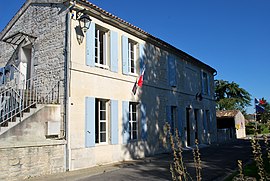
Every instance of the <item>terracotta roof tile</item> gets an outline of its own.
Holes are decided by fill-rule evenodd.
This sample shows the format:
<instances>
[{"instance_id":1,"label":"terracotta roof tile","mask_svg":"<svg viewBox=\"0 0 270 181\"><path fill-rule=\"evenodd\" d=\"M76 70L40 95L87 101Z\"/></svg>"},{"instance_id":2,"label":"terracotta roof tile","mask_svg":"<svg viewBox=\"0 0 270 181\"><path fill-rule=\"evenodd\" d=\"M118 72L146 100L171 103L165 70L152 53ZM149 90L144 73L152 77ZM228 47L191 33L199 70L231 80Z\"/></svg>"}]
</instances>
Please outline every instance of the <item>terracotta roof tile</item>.
<instances>
[{"instance_id":1,"label":"terracotta roof tile","mask_svg":"<svg viewBox=\"0 0 270 181\"><path fill-rule=\"evenodd\" d=\"M128 22L110 13L95 5L86 0L80 0L80 1L85 3L94 8L102 13L111 17L116 20L129 26L136 29L137 30L149 36L150 36L154 37L145 31L136 26L135 26Z\"/></svg>"},{"instance_id":2,"label":"terracotta roof tile","mask_svg":"<svg viewBox=\"0 0 270 181\"><path fill-rule=\"evenodd\" d=\"M218 118L225 117L229 118L237 116L235 115L239 113L237 112L241 112L238 110L227 110L225 111L217 111L216 114L217 119Z\"/></svg>"}]
</instances>

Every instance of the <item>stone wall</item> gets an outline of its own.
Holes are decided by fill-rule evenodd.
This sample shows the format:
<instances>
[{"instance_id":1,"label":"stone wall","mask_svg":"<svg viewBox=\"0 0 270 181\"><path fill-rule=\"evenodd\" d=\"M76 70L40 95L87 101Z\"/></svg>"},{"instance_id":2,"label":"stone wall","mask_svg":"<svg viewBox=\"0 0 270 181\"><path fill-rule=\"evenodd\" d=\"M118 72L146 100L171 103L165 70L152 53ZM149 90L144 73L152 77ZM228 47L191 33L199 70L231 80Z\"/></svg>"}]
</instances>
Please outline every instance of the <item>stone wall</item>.
<instances>
[{"instance_id":1,"label":"stone wall","mask_svg":"<svg viewBox=\"0 0 270 181\"><path fill-rule=\"evenodd\" d=\"M65 171L65 158L63 154L65 148L64 144L53 144L49 145L32 145L21 147L10 147L0 148L0 159L1 157L0 166L0 180L4 181L6 180L10 181L15 180L21 180L32 177L49 174L63 172Z\"/></svg>"},{"instance_id":2,"label":"stone wall","mask_svg":"<svg viewBox=\"0 0 270 181\"><path fill-rule=\"evenodd\" d=\"M56 85L59 80L60 82L60 101L63 106L64 94L64 84L65 50L66 22L67 7L62 3L56 4L48 3L44 4L38 3L33 3L28 6L23 7L15 17L18 17L18 19L14 19L10 21L10 22L1 34L4 39L15 34L15 33L20 32L30 35L36 38L32 43L32 51L31 60L33 63L33 76L42 74L42 81L37 81L42 83L38 91L42 91L45 93L50 91L54 85ZM10 63L12 55L15 51L18 46L13 45L0 41L0 67L3 67ZM62 105L62 115L64 115L64 109ZM63 131L63 124L62 129Z\"/></svg>"}]
</instances>

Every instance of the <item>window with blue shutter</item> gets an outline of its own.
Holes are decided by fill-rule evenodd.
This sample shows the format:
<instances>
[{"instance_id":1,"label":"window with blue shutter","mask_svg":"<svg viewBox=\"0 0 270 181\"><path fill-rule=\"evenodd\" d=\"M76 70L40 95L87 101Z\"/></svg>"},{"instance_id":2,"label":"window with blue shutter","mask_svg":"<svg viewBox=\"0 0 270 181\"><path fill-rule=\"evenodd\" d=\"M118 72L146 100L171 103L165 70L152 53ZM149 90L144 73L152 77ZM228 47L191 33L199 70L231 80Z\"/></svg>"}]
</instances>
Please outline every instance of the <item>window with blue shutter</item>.
<instances>
[{"instance_id":1,"label":"window with blue shutter","mask_svg":"<svg viewBox=\"0 0 270 181\"><path fill-rule=\"evenodd\" d=\"M86 33L86 65L89 66L93 66L91 67L95 66L95 23L91 22L90 27Z\"/></svg>"},{"instance_id":2,"label":"window with blue shutter","mask_svg":"<svg viewBox=\"0 0 270 181\"><path fill-rule=\"evenodd\" d=\"M168 75L169 85L173 87L176 87L176 65L175 58L171 55L169 55L168 58Z\"/></svg>"},{"instance_id":3,"label":"window with blue shutter","mask_svg":"<svg viewBox=\"0 0 270 181\"><path fill-rule=\"evenodd\" d=\"M110 34L110 43L111 57L110 55L111 59L111 71L116 72L118 72L118 33L114 31L111 31Z\"/></svg>"},{"instance_id":4,"label":"window with blue shutter","mask_svg":"<svg viewBox=\"0 0 270 181\"><path fill-rule=\"evenodd\" d=\"M129 102L125 101L123 101L122 104L122 128L123 144L127 144L130 136L129 133L130 132L129 128L130 130L129 125Z\"/></svg>"},{"instance_id":5,"label":"window with blue shutter","mask_svg":"<svg viewBox=\"0 0 270 181\"><path fill-rule=\"evenodd\" d=\"M129 67L128 62L128 39L127 37L123 35L122 38L122 68L123 74L127 75L129 74L128 65Z\"/></svg>"},{"instance_id":6,"label":"window with blue shutter","mask_svg":"<svg viewBox=\"0 0 270 181\"><path fill-rule=\"evenodd\" d=\"M208 95L210 95L210 79L208 74L207 76L207 85Z\"/></svg>"},{"instance_id":7,"label":"window with blue shutter","mask_svg":"<svg viewBox=\"0 0 270 181\"><path fill-rule=\"evenodd\" d=\"M85 104L85 147L90 147L95 146L95 98L91 97L86 97Z\"/></svg>"},{"instance_id":8,"label":"window with blue shutter","mask_svg":"<svg viewBox=\"0 0 270 181\"><path fill-rule=\"evenodd\" d=\"M118 144L118 101L116 100L111 100L111 121L110 119L111 123L111 144Z\"/></svg>"},{"instance_id":9,"label":"window with blue shutter","mask_svg":"<svg viewBox=\"0 0 270 181\"><path fill-rule=\"evenodd\" d=\"M201 72L202 86L202 93L205 94L210 95L210 88L209 81L209 77L206 72L202 71Z\"/></svg>"},{"instance_id":10,"label":"window with blue shutter","mask_svg":"<svg viewBox=\"0 0 270 181\"><path fill-rule=\"evenodd\" d=\"M143 140L147 140L147 126L146 111L146 107L145 103L141 103L140 109L141 113L141 139Z\"/></svg>"}]
</instances>

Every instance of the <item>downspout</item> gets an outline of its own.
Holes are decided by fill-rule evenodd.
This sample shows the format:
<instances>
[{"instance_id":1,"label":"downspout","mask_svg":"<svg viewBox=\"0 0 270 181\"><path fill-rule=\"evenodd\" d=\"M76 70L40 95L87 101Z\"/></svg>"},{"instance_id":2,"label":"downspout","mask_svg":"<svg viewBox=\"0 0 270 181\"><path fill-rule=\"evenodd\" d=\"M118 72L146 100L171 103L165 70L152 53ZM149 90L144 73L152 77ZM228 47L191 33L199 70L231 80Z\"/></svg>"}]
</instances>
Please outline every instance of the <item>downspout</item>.
<instances>
[{"instance_id":1,"label":"downspout","mask_svg":"<svg viewBox=\"0 0 270 181\"><path fill-rule=\"evenodd\" d=\"M75 5L76 5L76 1L74 0L72 0L73 4L70 5L67 10L66 17L66 24L65 43L65 62L64 69L65 67L64 74L64 127L65 131L64 136L66 141L65 156L66 156L65 161L66 162L65 166L66 171L69 171L70 169L70 151L69 132L69 107L70 87L70 73L71 49L71 22L70 24L71 19L70 12Z\"/></svg>"}]
</instances>

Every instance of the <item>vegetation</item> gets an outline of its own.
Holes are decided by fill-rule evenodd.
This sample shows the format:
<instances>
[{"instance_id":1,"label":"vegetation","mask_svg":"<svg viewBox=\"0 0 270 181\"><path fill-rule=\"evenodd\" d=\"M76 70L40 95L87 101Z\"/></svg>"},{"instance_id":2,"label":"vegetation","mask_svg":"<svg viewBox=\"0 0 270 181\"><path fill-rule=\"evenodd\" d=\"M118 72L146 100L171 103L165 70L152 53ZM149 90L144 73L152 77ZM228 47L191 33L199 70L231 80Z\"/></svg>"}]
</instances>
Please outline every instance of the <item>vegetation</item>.
<instances>
[{"instance_id":1,"label":"vegetation","mask_svg":"<svg viewBox=\"0 0 270 181\"><path fill-rule=\"evenodd\" d=\"M258 180L262 181L266 180L270 180L270 151L269 142L267 136L263 136L264 141L264 145L262 147L258 138L256 130L255 134L250 141L252 149L253 156L253 160L250 164L243 166L242 161L238 159L238 165L239 171L234 173L224 180L228 181L235 181ZM179 137L177 128L175 131L175 135L172 134L170 130L171 130L170 125L167 123L164 127L165 134L169 140L171 148L173 152L173 161L170 165L170 170L173 181L184 181L193 180L193 179L187 170L185 164L183 160L181 139ZM198 146L198 142L196 139L195 143L195 147L193 150L193 154L194 164L196 172L196 180L199 181L203 180L202 171L202 167L199 149Z\"/></svg>"},{"instance_id":2,"label":"vegetation","mask_svg":"<svg viewBox=\"0 0 270 181\"><path fill-rule=\"evenodd\" d=\"M184 181L193 180L193 179L187 170L183 161L181 140L179 137L177 128L175 131L175 136L173 136L173 135L170 130L171 130L170 126L167 122L164 128L165 135L167 135L170 141L170 145L173 152L174 159L172 164L170 164L170 170L172 178L173 181ZM194 167L195 165L196 173L196 179L197 181L201 181L202 179L202 172L201 174L202 168L201 163L200 154L198 146L198 142L196 139L195 144L195 149L193 149Z\"/></svg>"},{"instance_id":3,"label":"vegetation","mask_svg":"<svg viewBox=\"0 0 270 181\"><path fill-rule=\"evenodd\" d=\"M263 107L264 111L265 112L261 112L257 113L256 117L256 121L257 120L262 123L267 123L270 119L270 105L268 101L267 103L267 100L263 98L260 100L265 103L259 105L262 107Z\"/></svg>"},{"instance_id":4,"label":"vegetation","mask_svg":"<svg viewBox=\"0 0 270 181\"><path fill-rule=\"evenodd\" d=\"M255 133L255 129L257 133L260 134L269 134L270 132L270 127L269 123L262 123L250 122L246 124L246 134L249 135L254 135Z\"/></svg>"},{"instance_id":5,"label":"vegetation","mask_svg":"<svg viewBox=\"0 0 270 181\"><path fill-rule=\"evenodd\" d=\"M243 113L245 114L246 110L246 107L252 105L250 104L251 100L251 95L244 89L240 87L239 86L237 83L233 82L230 83L230 82L223 80L215 80L215 93L217 105L217 110L239 110Z\"/></svg>"},{"instance_id":6,"label":"vegetation","mask_svg":"<svg viewBox=\"0 0 270 181\"><path fill-rule=\"evenodd\" d=\"M240 161L238 160L238 163L239 170L238 174L236 173L233 174L225 180L227 181L236 180L234 181L254 180L259 180L261 181L270 179L269 175L270 173L270 150L267 136L263 135L264 141L265 151L266 155L263 155L264 151L263 151L256 134L255 132L255 136L251 139L252 150L253 156L253 162L252 162L244 167L245 168L242 167L242 162ZM241 164L239 164L239 162L241 162Z\"/></svg>"}]
</instances>

